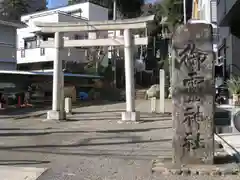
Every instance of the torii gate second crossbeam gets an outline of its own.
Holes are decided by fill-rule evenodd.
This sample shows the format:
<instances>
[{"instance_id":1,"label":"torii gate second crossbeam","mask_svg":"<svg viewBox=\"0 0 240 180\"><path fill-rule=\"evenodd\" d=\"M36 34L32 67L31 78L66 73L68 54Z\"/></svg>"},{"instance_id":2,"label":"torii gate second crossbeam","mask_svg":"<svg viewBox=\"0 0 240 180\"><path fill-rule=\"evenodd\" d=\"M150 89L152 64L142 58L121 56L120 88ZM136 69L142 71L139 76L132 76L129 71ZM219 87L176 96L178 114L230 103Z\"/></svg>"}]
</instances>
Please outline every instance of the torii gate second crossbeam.
<instances>
[{"instance_id":1,"label":"torii gate second crossbeam","mask_svg":"<svg viewBox=\"0 0 240 180\"><path fill-rule=\"evenodd\" d=\"M147 17L142 17L130 19L112 21L80 22L43 23L39 22L35 23L38 28L40 32L47 33L55 33L54 41L48 41L42 44L41 47L53 47L56 49L56 53L54 61L53 86L53 95L52 110L48 112L47 118L55 120L64 120L66 117L63 106L64 96L64 77L62 71L62 61L59 55L61 48L68 47L73 47L108 46L120 46L124 45L125 74L126 92L126 111L122 113L122 120L131 121L135 121L140 119L140 114L135 111L135 98L134 75L134 70L133 49L134 45L147 44L147 37L139 38L133 38L132 29L146 29L150 23L154 20L154 16L145 16ZM98 31L108 31L110 30L124 30L124 38L117 38L97 39L75 40L67 40L63 39L63 33L70 32L86 32L95 33Z\"/></svg>"}]
</instances>

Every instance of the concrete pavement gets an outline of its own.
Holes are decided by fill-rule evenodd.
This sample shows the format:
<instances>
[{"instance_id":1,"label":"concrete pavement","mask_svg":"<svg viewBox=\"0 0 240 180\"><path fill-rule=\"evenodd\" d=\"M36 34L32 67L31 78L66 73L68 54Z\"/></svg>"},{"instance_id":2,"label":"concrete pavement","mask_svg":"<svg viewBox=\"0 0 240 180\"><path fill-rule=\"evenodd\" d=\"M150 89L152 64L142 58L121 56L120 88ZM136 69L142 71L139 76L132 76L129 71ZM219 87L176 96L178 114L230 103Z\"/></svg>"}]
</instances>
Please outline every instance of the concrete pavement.
<instances>
[{"instance_id":1,"label":"concrete pavement","mask_svg":"<svg viewBox=\"0 0 240 180\"><path fill-rule=\"evenodd\" d=\"M48 170L37 179L40 180L102 180L110 179L115 180L155 180L159 179L164 180L189 180L194 178L196 180L225 180L229 179L234 180L239 179L235 177L216 177L174 177L168 176L166 177L151 173L152 160L160 156L170 160L171 156L172 123L171 116L167 114L163 115L149 113L148 105L148 101L137 101L137 110L141 112L141 123L133 123L129 124L125 123L119 124L120 113L125 107L125 103L119 103L78 108L74 109L75 114L69 118L70 121L61 122L49 121L42 122L43 117L39 117L15 120L8 119L0 121L0 134L1 138L0 145L0 166L19 167L47 168Z\"/></svg>"},{"instance_id":2,"label":"concrete pavement","mask_svg":"<svg viewBox=\"0 0 240 180\"><path fill-rule=\"evenodd\" d=\"M22 119L2 119L0 122L0 134L1 138L0 147L0 165L12 167L17 167L50 168L38 179L42 180L55 179L99 179L99 177L118 179L127 171L126 178L133 176L140 177L147 177L151 176L151 160L161 154L164 156L170 156L169 152L171 143L171 119L169 115L153 115L148 112L148 102L144 101L137 101L137 110L142 111L142 118L144 121L139 124L119 124L120 116L120 112L125 109L125 103L120 103L83 107L74 109L75 114L69 118L69 122L60 122L48 121L42 122L43 117L38 117ZM162 150L158 150L159 142ZM29 177L34 176L29 173ZM119 164L122 168L118 168ZM158 133L159 130L163 132ZM150 145L152 149L149 149Z\"/></svg>"}]
</instances>

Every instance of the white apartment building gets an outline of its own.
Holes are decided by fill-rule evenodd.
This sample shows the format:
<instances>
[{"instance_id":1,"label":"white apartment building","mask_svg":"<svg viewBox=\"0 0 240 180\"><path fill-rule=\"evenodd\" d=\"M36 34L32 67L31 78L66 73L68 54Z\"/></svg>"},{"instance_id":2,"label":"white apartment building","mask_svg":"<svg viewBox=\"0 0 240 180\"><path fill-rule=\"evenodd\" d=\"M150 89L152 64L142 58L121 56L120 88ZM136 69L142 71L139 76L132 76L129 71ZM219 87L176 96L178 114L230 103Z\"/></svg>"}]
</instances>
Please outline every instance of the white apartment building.
<instances>
[{"instance_id":1,"label":"white apartment building","mask_svg":"<svg viewBox=\"0 0 240 180\"><path fill-rule=\"evenodd\" d=\"M108 20L108 9L104 7L87 2L77 4L44 11L34 13L25 15L21 17L21 21L28 26L24 28L17 29L17 62L19 70L32 70L53 69L53 62L55 54L55 48L40 48L41 41L53 40L55 34L48 34L38 33L38 29L34 23L37 22L78 22L82 21L87 23L87 21L95 21ZM65 62L86 62L86 53L84 49L78 48L72 48L68 49L66 48L62 50L60 55L62 60ZM66 33L63 38L72 39L79 39L90 38L89 34L83 33Z\"/></svg>"}]
</instances>

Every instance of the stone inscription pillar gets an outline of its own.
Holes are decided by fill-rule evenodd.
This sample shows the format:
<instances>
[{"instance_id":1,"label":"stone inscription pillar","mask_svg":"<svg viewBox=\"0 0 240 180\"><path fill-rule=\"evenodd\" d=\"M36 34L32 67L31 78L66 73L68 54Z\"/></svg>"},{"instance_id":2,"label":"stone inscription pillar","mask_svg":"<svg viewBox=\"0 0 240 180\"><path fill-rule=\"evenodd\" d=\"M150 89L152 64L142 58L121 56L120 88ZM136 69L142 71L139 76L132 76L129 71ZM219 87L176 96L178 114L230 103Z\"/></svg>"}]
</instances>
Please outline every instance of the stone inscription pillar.
<instances>
[{"instance_id":1,"label":"stone inscription pillar","mask_svg":"<svg viewBox=\"0 0 240 180\"><path fill-rule=\"evenodd\" d=\"M173 115L173 126L174 130L173 145L173 163L180 165L185 164L213 164L214 152L214 132L213 134L214 126L213 122L214 114L214 76L213 72L214 64L212 44L212 29L210 24L196 23L198 24L187 24L179 27L175 32L173 38L173 81L172 85Z\"/></svg>"}]
</instances>

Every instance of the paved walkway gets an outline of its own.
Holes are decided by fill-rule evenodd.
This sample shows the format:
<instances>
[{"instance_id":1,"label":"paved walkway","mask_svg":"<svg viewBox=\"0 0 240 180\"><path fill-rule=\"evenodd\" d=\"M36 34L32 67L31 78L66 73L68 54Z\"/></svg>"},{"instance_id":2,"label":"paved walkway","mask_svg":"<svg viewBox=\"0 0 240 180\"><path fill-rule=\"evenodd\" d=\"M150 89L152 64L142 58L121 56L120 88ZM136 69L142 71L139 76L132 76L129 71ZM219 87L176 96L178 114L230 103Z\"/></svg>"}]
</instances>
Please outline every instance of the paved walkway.
<instances>
[{"instance_id":1,"label":"paved walkway","mask_svg":"<svg viewBox=\"0 0 240 180\"><path fill-rule=\"evenodd\" d=\"M240 178L236 177L222 177L218 178L206 177L186 177L162 176L151 173L152 160L156 159L159 155L167 158L171 158L172 121L170 115L153 115L148 112L148 102L144 101L137 101L137 110L141 111L141 123L135 124L119 124L120 113L124 108L125 104L121 103L86 107L80 108L74 110L75 114L68 119L72 121L62 122L42 121L42 118L12 119L0 120L0 134L1 138L0 145L0 166L8 166L10 170L13 167L21 167L48 168L37 180L131 180L188 180L192 179L199 180L222 180L228 179L235 180ZM4 180L12 180L13 172Z\"/></svg>"}]
</instances>

